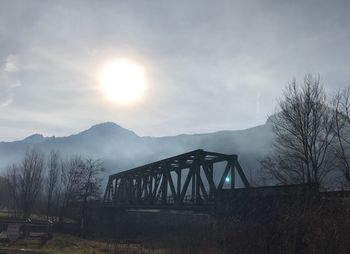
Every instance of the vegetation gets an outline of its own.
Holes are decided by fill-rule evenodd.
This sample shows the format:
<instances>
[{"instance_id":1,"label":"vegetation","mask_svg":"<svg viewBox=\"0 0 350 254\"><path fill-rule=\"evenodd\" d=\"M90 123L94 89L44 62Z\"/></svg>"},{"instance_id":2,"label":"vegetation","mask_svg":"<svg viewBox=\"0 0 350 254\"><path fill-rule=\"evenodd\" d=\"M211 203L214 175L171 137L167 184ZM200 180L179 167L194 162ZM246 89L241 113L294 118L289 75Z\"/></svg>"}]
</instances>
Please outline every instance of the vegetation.
<instances>
[{"instance_id":1,"label":"vegetation","mask_svg":"<svg viewBox=\"0 0 350 254\"><path fill-rule=\"evenodd\" d=\"M85 221L88 216L87 212L89 203L99 199L101 195L101 180L99 174L103 169L102 164L99 160L95 160L91 158L86 159L76 155L64 160L60 156L57 152L51 151L46 160L44 155L36 150L30 149L26 153L21 162L13 164L9 166L6 175L0 178L3 184L0 185L2 189L2 194L0 197L0 207L6 207L14 217L31 218L34 212L37 215L46 215L46 218L61 221L66 217L74 219L81 223L81 234L83 234Z\"/></svg>"},{"instance_id":2,"label":"vegetation","mask_svg":"<svg viewBox=\"0 0 350 254\"><path fill-rule=\"evenodd\" d=\"M44 160L43 156L39 153L34 150L28 150L25 155L23 159L20 163L11 165L8 170L8 176L7 174L10 201L17 212L18 207L22 213L24 218L29 218L32 213L36 203L38 196L42 189L43 178Z\"/></svg>"},{"instance_id":3,"label":"vegetation","mask_svg":"<svg viewBox=\"0 0 350 254\"><path fill-rule=\"evenodd\" d=\"M320 78L307 75L304 79L304 83L300 85L294 80L284 91L282 100L279 103L279 108L278 113L270 118L275 136L273 143L273 150L268 156L261 161L261 167L265 177L270 181L284 184L307 183L317 183L324 187L325 185L330 183L334 186L335 183L340 180L341 186L345 186L349 184L350 168L348 151L350 151L349 129L350 125L349 111L350 107L350 88L340 92L333 98L329 98L320 82ZM343 178L335 179L342 171Z\"/></svg>"},{"instance_id":4,"label":"vegetation","mask_svg":"<svg viewBox=\"0 0 350 254\"><path fill-rule=\"evenodd\" d=\"M59 156L57 152L53 151L51 151L48 159L48 163L47 176L46 176L44 188L46 192L47 198L46 196L47 202L47 220L52 213L52 211L54 206L57 207L58 205L59 198L60 194L59 177L60 173L59 162Z\"/></svg>"},{"instance_id":5,"label":"vegetation","mask_svg":"<svg viewBox=\"0 0 350 254\"><path fill-rule=\"evenodd\" d=\"M333 107L335 111L335 132L338 145L334 149L336 157L338 160L337 166L341 169L344 178L346 182L346 185L350 186L350 127L349 129L350 123L350 87L349 87L342 90L337 93L333 100Z\"/></svg>"},{"instance_id":6,"label":"vegetation","mask_svg":"<svg viewBox=\"0 0 350 254\"><path fill-rule=\"evenodd\" d=\"M56 234L54 238L46 243L42 244L37 241L29 240L20 240L14 243L0 243L0 252L3 250L22 250L21 253L26 253L25 251L32 253L63 254L115 254L120 253L131 254L138 253L142 254L155 253L168 253L163 250L151 250L143 248L140 244L135 244L117 243L94 240L88 239L84 239L75 236L63 234Z\"/></svg>"}]
</instances>

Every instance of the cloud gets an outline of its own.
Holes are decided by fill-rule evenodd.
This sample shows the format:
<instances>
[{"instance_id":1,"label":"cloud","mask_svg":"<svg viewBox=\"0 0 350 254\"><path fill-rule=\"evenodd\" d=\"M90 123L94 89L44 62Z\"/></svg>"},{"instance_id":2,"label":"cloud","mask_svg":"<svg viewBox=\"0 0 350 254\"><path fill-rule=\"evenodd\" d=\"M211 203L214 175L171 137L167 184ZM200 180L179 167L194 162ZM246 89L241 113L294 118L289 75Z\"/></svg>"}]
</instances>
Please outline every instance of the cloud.
<instances>
[{"instance_id":1,"label":"cloud","mask_svg":"<svg viewBox=\"0 0 350 254\"><path fill-rule=\"evenodd\" d=\"M1 67L0 72L0 107L4 107L9 105L13 102L14 94L14 89L17 87L21 86L21 83L17 76L17 72L19 71L18 64L18 56L16 55L8 55L6 59L5 64Z\"/></svg>"},{"instance_id":2,"label":"cloud","mask_svg":"<svg viewBox=\"0 0 350 254\"><path fill-rule=\"evenodd\" d=\"M348 48L350 17L348 13L350 3L343 1L312 0L283 2L274 0L222 1L201 0L171 1L84 1L62 1L10 0L0 7L0 105L7 110L0 110L0 121L11 115L18 124L10 129L14 138L22 127L29 134L40 130L49 135L66 135L80 130L98 122L113 121L135 131L140 135L175 135L184 132L188 133L247 128L265 122L266 116L273 113L282 89L294 77L300 79L306 73L320 73L327 89L349 85L350 52ZM149 88L144 100L134 107L121 107L107 103L102 95L96 91L97 84L95 76L101 66L117 57L129 58L145 67ZM6 136L0 125L0 141ZM33 124L24 127L23 120Z\"/></svg>"},{"instance_id":3,"label":"cloud","mask_svg":"<svg viewBox=\"0 0 350 254\"><path fill-rule=\"evenodd\" d=\"M8 73L13 72L19 71L18 70L17 62L18 56L16 55L9 55L6 60L5 66L3 71Z\"/></svg>"}]
</instances>

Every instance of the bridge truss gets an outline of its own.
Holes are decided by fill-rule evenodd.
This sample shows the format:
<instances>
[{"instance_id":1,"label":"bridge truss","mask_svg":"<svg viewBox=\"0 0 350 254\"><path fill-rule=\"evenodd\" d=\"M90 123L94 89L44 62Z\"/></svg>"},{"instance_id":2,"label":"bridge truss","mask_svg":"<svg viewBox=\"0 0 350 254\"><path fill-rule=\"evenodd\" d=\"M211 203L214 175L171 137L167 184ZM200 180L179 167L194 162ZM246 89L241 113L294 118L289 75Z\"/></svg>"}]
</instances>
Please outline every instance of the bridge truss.
<instances>
[{"instance_id":1,"label":"bridge truss","mask_svg":"<svg viewBox=\"0 0 350 254\"><path fill-rule=\"evenodd\" d=\"M179 207L214 205L217 194L224 188L235 189L238 178L243 187L249 187L249 183L239 163L236 155L230 155L200 150L196 150L125 171L116 174L110 175L104 196L104 204L116 207L133 207L137 208L150 207L164 207L181 208ZM218 170L217 164L221 165L222 169ZM217 175L220 170L221 175Z\"/></svg>"}]
</instances>

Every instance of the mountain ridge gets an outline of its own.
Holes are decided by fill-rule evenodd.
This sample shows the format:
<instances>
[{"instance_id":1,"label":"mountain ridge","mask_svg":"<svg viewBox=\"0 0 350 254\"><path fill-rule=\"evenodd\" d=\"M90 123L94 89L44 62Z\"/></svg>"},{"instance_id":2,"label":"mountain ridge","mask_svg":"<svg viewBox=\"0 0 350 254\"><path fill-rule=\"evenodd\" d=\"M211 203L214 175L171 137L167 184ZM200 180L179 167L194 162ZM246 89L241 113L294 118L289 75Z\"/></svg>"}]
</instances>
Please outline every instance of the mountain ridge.
<instances>
[{"instance_id":1,"label":"mountain ridge","mask_svg":"<svg viewBox=\"0 0 350 254\"><path fill-rule=\"evenodd\" d=\"M39 133L35 133L23 138L24 139L9 141L0 141L0 143L8 143L19 142L27 140L35 137L41 137L45 139L52 138L65 138L78 135L89 131L94 130L101 127L105 129L106 126L111 126L111 127L115 126L115 128L119 128L125 131L132 133L137 136L141 138L164 138L171 137L188 136L203 135L207 135L226 132L238 132L247 131L258 127L263 126L269 122L269 120L267 120L265 124L263 124L255 126L242 129L232 130L227 129L223 130L215 131L211 132L195 133L184 133L172 135L158 136L153 136L149 135L141 136L137 134L133 131L123 127L120 125L116 123L112 122L104 122L96 124L93 125L85 130L79 131L79 132L68 135L62 136L44 136L43 134Z\"/></svg>"},{"instance_id":2,"label":"mountain ridge","mask_svg":"<svg viewBox=\"0 0 350 254\"><path fill-rule=\"evenodd\" d=\"M189 134L181 134L174 136L164 136L160 137L144 136L139 136L134 132L112 122L106 122L94 125L87 129L71 135L60 137L45 137L41 134L33 134L19 141L7 142L0 142L0 173L6 170L6 166L20 160L27 149L34 148L44 153L47 153L52 150L57 150L64 158L76 154L89 157L102 159L107 169L106 174L114 173L121 170L125 170L130 168L193 150L200 149L231 154L238 154L241 164L246 168L247 174L254 174L259 167L258 162L268 152L273 135L271 124L267 122L265 124L241 130L223 130L209 133Z\"/></svg>"}]
</instances>

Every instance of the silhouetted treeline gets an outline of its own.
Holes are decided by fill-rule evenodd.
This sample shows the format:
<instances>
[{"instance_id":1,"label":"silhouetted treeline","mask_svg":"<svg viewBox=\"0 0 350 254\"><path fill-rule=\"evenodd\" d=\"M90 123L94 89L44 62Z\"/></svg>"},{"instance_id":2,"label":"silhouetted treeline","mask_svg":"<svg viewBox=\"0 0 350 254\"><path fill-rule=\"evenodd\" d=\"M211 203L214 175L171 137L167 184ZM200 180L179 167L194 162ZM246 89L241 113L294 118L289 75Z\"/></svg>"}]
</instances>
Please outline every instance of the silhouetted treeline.
<instances>
[{"instance_id":1,"label":"silhouetted treeline","mask_svg":"<svg viewBox=\"0 0 350 254\"><path fill-rule=\"evenodd\" d=\"M43 153L33 149L28 149L22 160L9 166L6 172L0 179L1 192L0 199L0 207L7 210L11 216L29 218L32 216L44 216L48 219L62 222L66 218L78 219L83 231L89 202L100 199L101 193L101 185L100 172L103 171L102 163L98 160L87 158L77 155L67 158L62 158L57 151L52 151L45 157Z\"/></svg>"}]
</instances>

